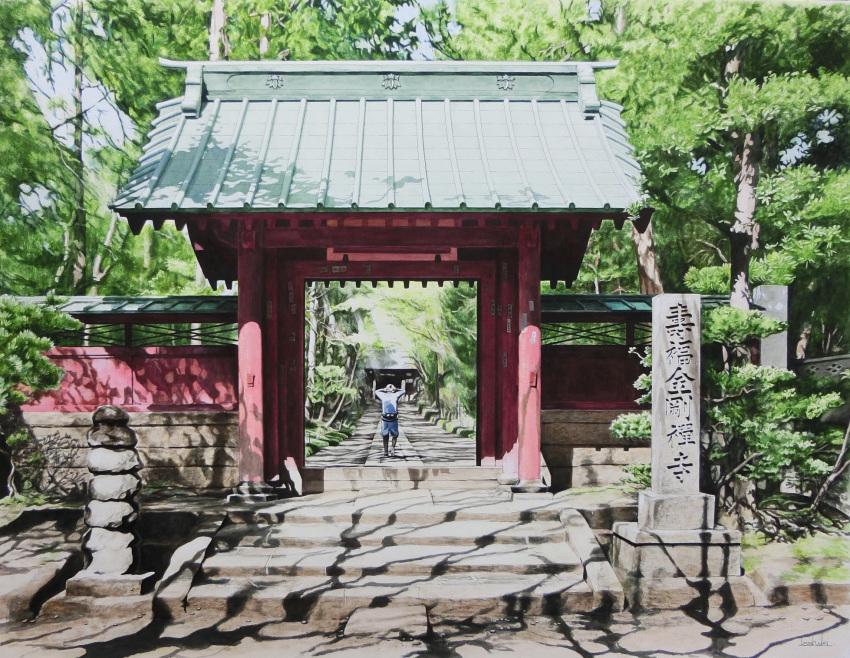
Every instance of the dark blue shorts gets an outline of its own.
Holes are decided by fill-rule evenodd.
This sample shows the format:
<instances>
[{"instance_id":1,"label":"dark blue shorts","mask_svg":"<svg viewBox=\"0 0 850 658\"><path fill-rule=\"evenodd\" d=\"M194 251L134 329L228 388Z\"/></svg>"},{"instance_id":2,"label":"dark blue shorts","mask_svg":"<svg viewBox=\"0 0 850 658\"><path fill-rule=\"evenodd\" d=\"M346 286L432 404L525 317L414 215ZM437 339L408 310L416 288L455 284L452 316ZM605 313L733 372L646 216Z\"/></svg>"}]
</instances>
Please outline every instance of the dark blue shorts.
<instances>
[{"instance_id":1,"label":"dark blue shorts","mask_svg":"<svg viewBox=\"0 0 850 658\"><path fill-rule=\"evenodd\" d=\"M383 438L389 435L395 437L399 437L399 428L397 420L393 421L388 421L382 420L382 424L381 433Z\"/></svg>"}]
</instances>

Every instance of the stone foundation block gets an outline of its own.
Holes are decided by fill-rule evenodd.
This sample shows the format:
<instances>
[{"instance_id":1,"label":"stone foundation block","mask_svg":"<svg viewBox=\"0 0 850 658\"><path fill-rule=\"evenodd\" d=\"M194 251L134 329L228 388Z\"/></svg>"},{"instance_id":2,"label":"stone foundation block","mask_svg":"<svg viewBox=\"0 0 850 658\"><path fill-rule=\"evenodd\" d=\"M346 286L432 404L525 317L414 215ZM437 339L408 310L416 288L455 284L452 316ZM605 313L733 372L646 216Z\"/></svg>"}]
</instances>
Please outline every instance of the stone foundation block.
<instances>
[{"instance_id":1,"label":"stone foundation block","mask_svg":"<svg viewBox=\"0 0 850 658\"><path fill-rule=\"evenodd\" d=\"M715 524L714 503L714 497L707 494L661 494L650 491L639 492L638 525L644 530L696 530L713 528Z\"/></svg>"},{"instance_id":2,"label":"stone foundation block","mask_svg":"<svg viewBox=\"0 0 850 658\"><path fill-rule=\"evenodd\" d=\"M650 609L678 609L699 602L707 609L724 608L733 602L738 608L769 605L764 593L746 576L702 578L662 578L658 579L642 578L622 573L623 579L623 587L631 610Z\"/></svg>"},{"instance_id":3,"label":"stone foundation block","mask_svg":"<svg viewBox=\"0 0 850 658\"><path fill-rule=\"evenodd\" d=\"M684 577L699 578L737 576L741 575L741 532L722 529L694 531L673 530L648 532L631 523L616 523L614 527L612 550L612 563L618 568L638 578L650 579Z\"/></svg>"}]
</instances>

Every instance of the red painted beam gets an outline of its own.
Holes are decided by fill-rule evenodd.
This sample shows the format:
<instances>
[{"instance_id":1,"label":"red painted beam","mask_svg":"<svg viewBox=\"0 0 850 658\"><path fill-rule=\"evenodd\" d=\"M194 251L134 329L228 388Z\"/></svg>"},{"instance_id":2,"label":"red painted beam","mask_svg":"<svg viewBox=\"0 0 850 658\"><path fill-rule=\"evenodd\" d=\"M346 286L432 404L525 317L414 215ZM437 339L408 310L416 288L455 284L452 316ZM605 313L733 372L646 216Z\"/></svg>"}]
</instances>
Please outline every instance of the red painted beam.
<instances>
[{"instance_id":1,"label":"red painted beam","mask_svg":"<svg viewBox=\"0 0 850 658\"><path fill-rule=\"evenodd\" d=\"M448 246L461 248L470 247L510 247L516 243L517 234L515 229L507 228L429 228L415 227L393 228L350 228L327 227L323 228L300 228L284 229L276 228L266 231L264 246L271 248L293 248L324 247L342 251L347 247L374 247L381 248L393 247L402 253L405 247L419 248L430 247L438 249Z\"/></svg>"},{"instance_id":2,"label":"red painted beam","mask_svg":"<svg viewBox=\"0 0 850 658\"><path fill-rule=\"evenodd\" d=\"M361 262L357 261L348 263L330 262L303 261L290 263L292 275L307 280L311 280L402 281L479 279L487 274L492 266L489 262L433 262L413 261L391 262L380 261L376 262Z\"/></svg>"}]
</instances>

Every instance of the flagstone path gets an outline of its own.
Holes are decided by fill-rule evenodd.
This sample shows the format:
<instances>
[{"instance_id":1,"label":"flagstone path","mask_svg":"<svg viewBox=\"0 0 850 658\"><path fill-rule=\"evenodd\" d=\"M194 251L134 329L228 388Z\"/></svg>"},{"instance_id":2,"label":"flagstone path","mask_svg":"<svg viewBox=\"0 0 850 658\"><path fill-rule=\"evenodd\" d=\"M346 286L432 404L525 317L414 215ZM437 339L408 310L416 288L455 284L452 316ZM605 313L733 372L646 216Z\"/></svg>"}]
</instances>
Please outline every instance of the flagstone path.
<instances>
[{"instance_id":1,"label":"flagstone path","mask_svg":"<svg viewBox=\"0 0 850 658\"><path fill-rule=\"evenodd\" d=\"M367 411L361 418L352 437L338 445L326 447L306 459L306 466L313 468L360 465L367 466L411 466L435 463L450 464L457 466L474 466L476 462L476 438L464 438L448 432L419 416L414 405L400 405L399 422L400 433L393 456L385 457L383 453L383 444L380 432L380 412L376 410Z\"/></svg>"}]
</instances>

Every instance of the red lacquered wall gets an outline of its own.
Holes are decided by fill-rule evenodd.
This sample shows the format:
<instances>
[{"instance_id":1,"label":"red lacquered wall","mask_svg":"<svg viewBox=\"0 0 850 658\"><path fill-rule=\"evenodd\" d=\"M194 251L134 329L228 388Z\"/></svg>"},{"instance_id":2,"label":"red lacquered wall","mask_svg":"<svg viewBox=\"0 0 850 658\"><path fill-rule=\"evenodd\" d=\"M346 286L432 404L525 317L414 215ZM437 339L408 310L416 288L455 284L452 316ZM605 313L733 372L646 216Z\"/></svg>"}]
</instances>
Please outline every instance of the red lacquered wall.
<instances>
[{"instance_id":1,"label":"red lacquered wall","mask_svg":"<svg viewBox=\"0 0 850 658\"><path fill-rule=\"evenodd\" d=\"M121 406L128 411L175 411L236 410L237 353L236 346L207 346L194 345L175 347L56 347L45 355L66 372L59 389L43 393L24 407L26 411L92 411L101 405L110 404Z\"/></svg>"},{"instance_id":2,"label":"red lacquered wall","mask_svg":"<svg viewBox=\"0 0 850 658\"><path fill-rule=\"evenodd\" d=\"M629 353L629 347L616 345L543 345L542 350L541 396L543 409L641 409L634 401L639 395L632 385L642 372L638 355Z\"/></svg>"}]
</instances>

